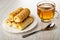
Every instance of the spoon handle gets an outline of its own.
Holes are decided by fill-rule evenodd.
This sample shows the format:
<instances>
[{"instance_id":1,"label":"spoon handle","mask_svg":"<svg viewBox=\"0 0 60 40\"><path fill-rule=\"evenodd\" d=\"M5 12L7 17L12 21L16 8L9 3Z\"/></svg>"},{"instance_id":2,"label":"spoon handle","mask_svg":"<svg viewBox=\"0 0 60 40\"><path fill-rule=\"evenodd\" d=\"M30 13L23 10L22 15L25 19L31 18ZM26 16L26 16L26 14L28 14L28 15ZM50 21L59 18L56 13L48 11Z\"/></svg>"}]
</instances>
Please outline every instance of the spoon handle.
<instances>
[{"instance_id":1,"label":"spoon handle","mask_svg":"<svg viewBox=\"0 0 60 40\"><path fill-rule=\"evenodd\" d=\"M31 33L23 35L22 37L25 38L36 33L40 31L41 31L43 30L39 30L35 31Z\"/></svg>"},{"instance_id":2,"label":"spoon handle","mask_svg":"<svg viewBox=\"0 0 60 40\"><path fill-rule=\"evenodd\" d=\"M53 23L51 24L49 24L46 28L39 30L33 32L22 36L24 38L26 38L27 37L40 31L45 31L49 30L49 29L54 27L56 25Z\"/></svg>"}]
</instances>

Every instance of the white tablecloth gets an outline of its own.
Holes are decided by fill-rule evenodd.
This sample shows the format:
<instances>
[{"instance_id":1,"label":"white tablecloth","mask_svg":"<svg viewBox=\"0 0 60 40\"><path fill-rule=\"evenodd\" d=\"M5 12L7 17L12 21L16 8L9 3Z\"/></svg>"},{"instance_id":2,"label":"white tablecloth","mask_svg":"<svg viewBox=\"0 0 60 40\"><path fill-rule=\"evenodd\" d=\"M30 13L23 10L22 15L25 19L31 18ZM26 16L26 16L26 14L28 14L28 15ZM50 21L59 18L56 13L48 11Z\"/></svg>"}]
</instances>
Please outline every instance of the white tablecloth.
<instances>
[{"instance_id":1,"label":"white tablecloth","mask_svg":"<svg viewBox=\"0 0 60 40\"><path fill-rule=\"evenodd\" d=\"M54 21L56 25L56 29L49 31L39 32L33 35L26 38L22 38L22 35L25 34L32 32L39 29L40 28L42 28L46 25L48 25L44 23L40 23L38 19L37 15L36 7L38 2L42 0L0 0L0 40L60 40L60 19L57 19ZM10 11L14 10L14 9L19 7L26 7L30 9L31 11L31 15L32 13L35 17L36 15L37 20L38 20L38 24L35 29L32 30L28 32L20 34L14 34L6 32L2 29L2 25L1 25L3 20L6 16L4 15L9 15L7 14L11 12ZM60 0L50 0L56 3L56 11L57 9L59 13L60 11L60 3L59 5L60 1ZM45 1L46 0L44 0L44 1Z\"/></svg>"}]
</instances>

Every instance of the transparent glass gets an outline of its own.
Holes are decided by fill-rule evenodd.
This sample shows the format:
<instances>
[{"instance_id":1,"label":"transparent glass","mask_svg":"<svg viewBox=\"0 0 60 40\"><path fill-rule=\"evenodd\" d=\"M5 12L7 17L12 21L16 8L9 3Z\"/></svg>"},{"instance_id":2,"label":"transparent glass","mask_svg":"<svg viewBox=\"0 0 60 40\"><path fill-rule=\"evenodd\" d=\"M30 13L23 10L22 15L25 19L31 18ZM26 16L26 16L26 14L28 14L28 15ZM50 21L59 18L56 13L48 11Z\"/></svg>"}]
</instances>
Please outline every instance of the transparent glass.
<instances>
[{"instance_id":1,"label":"transparent glass","mask_svg":"<svg viewBox=\"0 0 60 40\"><path fill-rule=\"evenodd\" d=\"M54 19L55 12L55 8L56 6L54 2L48 1L42 1L38 3L37 6L37 13L42 22L48 22L52 21L53 17Z\"/></svg>"}]
</instances>

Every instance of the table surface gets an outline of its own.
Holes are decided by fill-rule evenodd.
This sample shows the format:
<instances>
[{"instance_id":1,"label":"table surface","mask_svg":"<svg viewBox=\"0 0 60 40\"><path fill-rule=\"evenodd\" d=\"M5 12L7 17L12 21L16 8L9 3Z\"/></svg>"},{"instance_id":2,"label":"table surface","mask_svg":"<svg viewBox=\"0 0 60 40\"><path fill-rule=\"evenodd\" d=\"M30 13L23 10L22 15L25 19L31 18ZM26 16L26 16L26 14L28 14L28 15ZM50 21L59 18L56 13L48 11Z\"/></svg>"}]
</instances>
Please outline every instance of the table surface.
<instances>
[{"instance_id":1,"label":"table surface","mask_svg":"<svg viewBox=\"0 0 60 40\"><path fill-rule=\"evenodd\" d=\"M60 18L54 18L56 19L52 22L55 22L56 26L57 27L53 30L49 31L43 31L45 32L41 31L43 32L39 32L33 35L26 38L22 38L22 35L29 33L30 33L39 29L46 27L47 23L44 23L40 22L40 21L37 15L36 6L39 1L42 1L40 0L9 0L11 1L7 0L0 0L0 40L60 40ZM3 20L6 16L4 15L8 15L9 12L19 7L26 7L30 9L31 11L31 15L32 13L35 17L36 16L38 22L38 26L37 24L35 29L34 27L34 29L29 31L25 33L23 33L15 34L6 32L2 29L2 25L1 25ZM50 0L56 3L56 9L59 13L60 11L60 5L59 4L60 0ZM44 0L44 1L45 1L46 0Z\"/></svg>"}]
</instances>

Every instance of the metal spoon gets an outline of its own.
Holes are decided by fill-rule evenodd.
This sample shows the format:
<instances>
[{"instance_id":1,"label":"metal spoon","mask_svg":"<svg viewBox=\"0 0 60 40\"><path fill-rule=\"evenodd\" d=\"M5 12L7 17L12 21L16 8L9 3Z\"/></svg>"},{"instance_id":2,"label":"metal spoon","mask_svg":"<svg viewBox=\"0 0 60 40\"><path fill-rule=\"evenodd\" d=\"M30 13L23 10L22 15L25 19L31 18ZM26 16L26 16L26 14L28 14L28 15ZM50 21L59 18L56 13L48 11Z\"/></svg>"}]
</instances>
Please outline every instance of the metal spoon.
<instances>
[{"instance_id":1,"label":"metal spoon","mask_svg":"<svg viewBox=\"0 0 60 40\"><path fill-rule=\"evenodd\" d=\"M54 23L50 23L46 28L39 30L33 32L28 34L23 35L22 37L25 38L27 37L40 31L48 31L53 29L55 25Z\"/></svg>"}]
</instances>

